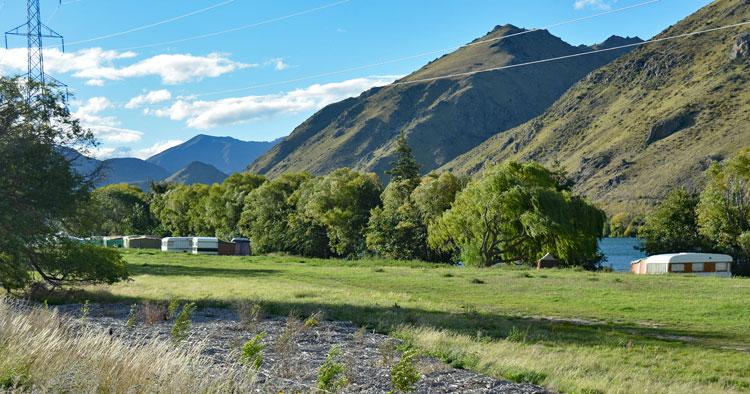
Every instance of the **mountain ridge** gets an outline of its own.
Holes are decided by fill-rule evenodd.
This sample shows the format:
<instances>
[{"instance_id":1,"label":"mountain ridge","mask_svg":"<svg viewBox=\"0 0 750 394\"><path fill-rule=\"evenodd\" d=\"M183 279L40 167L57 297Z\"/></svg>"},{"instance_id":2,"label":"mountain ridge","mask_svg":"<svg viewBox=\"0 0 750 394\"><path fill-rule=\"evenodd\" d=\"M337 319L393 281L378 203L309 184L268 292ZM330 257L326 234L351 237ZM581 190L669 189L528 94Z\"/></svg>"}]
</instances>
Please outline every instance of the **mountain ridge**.
<instances>
[{"instance_id":1,"label":"mountain ridge","mask_svg":"<svg viewBox=\"0 0 750 394\"><path fill-rule=\"evenodd\" d=\"M399 132L404 131L418 161L425 172L436 168L471 149L497 132L514 127L540 114L573 84L590 72L628 50L614 51L578 58L567 59L556 63L473 74L469 76L423 82L418 80L461 72L470 72L524 62L534 57L557 56L580 53L592 48L572 46L544 30L529 31L510 25L502 25L453 52L440 57L398 81L414 83L392 85L370 89L357 97L346 99L323 108L300 125L285 139L248 166L251 171L274 177L286 171L306 171L316 174L323 174L340 167L346 167L383 174L389 166Z\"/></svg>"}]
</instances>

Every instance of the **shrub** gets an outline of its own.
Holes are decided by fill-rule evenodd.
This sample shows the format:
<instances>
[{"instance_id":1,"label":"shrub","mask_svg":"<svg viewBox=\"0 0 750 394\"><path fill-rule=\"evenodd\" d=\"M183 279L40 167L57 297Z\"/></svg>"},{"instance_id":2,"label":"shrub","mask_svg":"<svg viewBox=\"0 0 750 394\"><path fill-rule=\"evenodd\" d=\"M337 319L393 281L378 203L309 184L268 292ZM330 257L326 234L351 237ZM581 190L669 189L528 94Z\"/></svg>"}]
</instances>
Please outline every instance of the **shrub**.
<instances>
[{"instance_id":1,"label":"shrub","mask_svg":"<svg viewBox=\"0 0 750 394\"><path fill-rule=\"evenodd\" d=\"M263 362L264 357L263 353L265 346L261 341L268 335L264 332L258 334L253 338L249 340L243 345L240 360L242 364L254 367L255 369L259 369Z\"/></svg>"},{"instance_id":2,"label":"shrub","mask_svg":"<svg viewBox=\"0 0 750 394\"><path fill-rule=\"evenodd\" d=\"M171 333L172 340L175 344L183 341L189 336L189 332L191 327L191 321L192 313L195 311L196 307L195 303L189 303L184 306L179 314L175 320Z\"/></svg>"},{"instance_id":3,"label":"shrub","mask_svg":"<svg viewBox=\"0 0 750 394\"><path fill-rule=\"evenodd\" d=\"M406 392L415 391L415 384L420 380L420 375L415 365L416 352L413 350L408 350L403 353L401 358L391 369L391 383L393 388L400 391Z\"/></svg>"},{"instance_id":4,"label":"shrub","mask_svg":"<svg viewBox=\"0 0 750 394\"><path fill-rule=\"evenodd\" d=\"M86 320L87 320L90 315L90 304L89 300L85 300L80 310L80 319L85 321Z\"/></svg>"},{"instance_id":5,"label":"shrub","mask_svg":"<svg viewBox=\"0 0 750 394\"><path fill-rule=\"evenodd\" d=\"M546 374L539 372L528 370L520 369L515 370L511 370L503 373L503 377L513 382L518 383L528 383L538 385L542 384L546 378Z\"/></svg>"},{"instance_id":6,"label":"shrub","mask_svg":"<svg viewBox=\"0 0 750 394\"><path fill-rule=\"evenodd\" d=\"M307 328L317 327L319 325L323 315L321 311L318 311L309 317L305 320L304 325Z\"/></svg>"},{"instance_id":7,"label":"shrub","mask_svg":"<svg viewBox=\"0 0 750 394\"><path fill-rule=\"evenodd\" d=\"M155 324L161 321L167 320L167 312L166 308L163 304L159 303L149 303L151 302L145 304L143 308L144 322L149 325Z\"/></svg>"},{"instance_id":8,"label":"shrub","mask_svg":"<svg viewBox=\"0 0 750 394\"><path fill-rule=\"evenodd\" d=\"M247 302L236 302L235 306L241 326L248 330L253 331L256 329L257 325L262 318L262 308L260 304L251 303Z\"/></svg>"},{"instance_id":9,"label":"shrub","mask_svg":"<svg viewBox=\"0 0 750 394\"><path fill-rule=\"evenodd\" d=\"M512 326L507 335L505 339L511 342L525 342L528 338L528 328L524 331L515 326Z\"/></svg>"},{"instance_id":10,"label":"shrub","mask_svg":"<svg viewBox=\"0 0 750 394\"><path fill-rule=\"evenodd\" d=\"M333 346L328 353L324 362L318 372L318 381L317 385L318 389L328 392L337 392L348 384L348 381L345 375L345 368L344 364L340 362L339 358L341 354L340 348L337 346Z\"/></svg>"},{"instance_id":11,"label":"shrub","mask_svg":"<svg viewBox=\"0 0 750 394\"><path fill-rule=\"evenodd\" d=\"M126 327L131 329L134 328L137 322L137 318L138 306L137 304L132 304L134 305L131 305L126 323Z\"/></svg>"},{"instance_id":12,"label":"shrub","mask_svg":"<svg viewBox=\"0 0 750 394\"><path fill-rule=\"evenodd\" d=\"M165 318L168 320L170 320L176 317L180 304L179 300L175 299L171 299L167 307L167 310Z\"/></svg>"}]
</instances>

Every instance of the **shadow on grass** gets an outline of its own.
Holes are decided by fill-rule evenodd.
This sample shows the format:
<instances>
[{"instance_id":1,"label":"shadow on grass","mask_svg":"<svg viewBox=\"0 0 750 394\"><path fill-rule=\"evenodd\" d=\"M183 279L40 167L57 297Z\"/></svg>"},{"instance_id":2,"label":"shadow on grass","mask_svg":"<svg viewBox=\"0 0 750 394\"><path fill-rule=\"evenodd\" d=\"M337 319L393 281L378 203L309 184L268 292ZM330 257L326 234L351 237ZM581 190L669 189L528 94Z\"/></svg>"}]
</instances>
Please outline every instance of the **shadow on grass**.
<instances>
[{"instance_id":1,"label":"shadow on grass","mask_svg":"<svg viewBox=\"0 0 750 394\"><path fill-rule=\"evenodd\" d=\"M281 271L270 269L259 269L248 266L249 268L237 269L213 267L209 265L203 266L171 264L164 264L147 263L143 264L132 264L128 266L131 276L141 275L164 276L188 276L211 277L248 277L272 275Z\"/></svg>"}]
</instances>

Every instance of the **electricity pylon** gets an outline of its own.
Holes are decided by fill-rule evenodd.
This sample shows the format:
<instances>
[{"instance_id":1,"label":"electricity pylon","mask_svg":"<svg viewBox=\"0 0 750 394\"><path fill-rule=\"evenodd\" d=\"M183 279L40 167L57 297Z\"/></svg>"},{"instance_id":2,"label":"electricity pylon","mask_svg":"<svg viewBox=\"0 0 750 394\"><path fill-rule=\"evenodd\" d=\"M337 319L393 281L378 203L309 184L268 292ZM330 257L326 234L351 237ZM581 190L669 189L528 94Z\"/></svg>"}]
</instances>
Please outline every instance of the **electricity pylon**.
<instances>
[{"instance_id":1,"label":"electricity pylon","mask_svg":"<svg viewBox=\"0 0 750 394\"><path fill-rule=\"evenodd\" d=\"M67 86L44 72L43 39L48 39L60 40L63 53L64 51L64 37L41 22L40 0L27 0L27 21L23 24L5 33L5 43L6 51L8 48L8 35L23 36L27 37L27 45L28 71L26 77L27 82L26 93L26 97L29 104L35 104L38 100L39 96L47 89L51 88L60 89L65 89L67 94Z\"/></svg>"}]
</instances>

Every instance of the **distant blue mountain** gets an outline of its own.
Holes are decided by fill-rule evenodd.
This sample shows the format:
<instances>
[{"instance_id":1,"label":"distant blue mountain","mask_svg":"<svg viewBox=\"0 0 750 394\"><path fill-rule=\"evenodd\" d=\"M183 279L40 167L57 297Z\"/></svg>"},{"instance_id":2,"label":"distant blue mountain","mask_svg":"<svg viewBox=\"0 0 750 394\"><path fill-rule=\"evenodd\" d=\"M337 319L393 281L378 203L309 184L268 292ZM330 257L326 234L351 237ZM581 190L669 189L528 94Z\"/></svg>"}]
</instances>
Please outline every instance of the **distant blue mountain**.
<instances>
[{"instance_id":1,"label":"distant blue mountain","mask_svg":"<svg viewBox=\"0 0 750 394\"><path fill-rule=\"evenodd\" d=\"M211 165L223 173L228 174L244 171L249 164L276 145L280 140L265 142L242 141L231 137L219 137L204 135L197 135L183 144L173 147L147 159L148 162L164 168L173 174L196 160Z\"/></svg>"},{"instance_id":2,"label":"distant blue mountain","mask_svg":"<svg viewBox=\"0 0 750 394\"><path fill-rule=\"evenodd\" d=\"M190 163L185 167L179 170L165 179L166 182L190 185L199 183L209 185L222 182L226 179L228 175L220 171L213 166L199 161L195 161Z\"/></svg>"}]
</instances>

